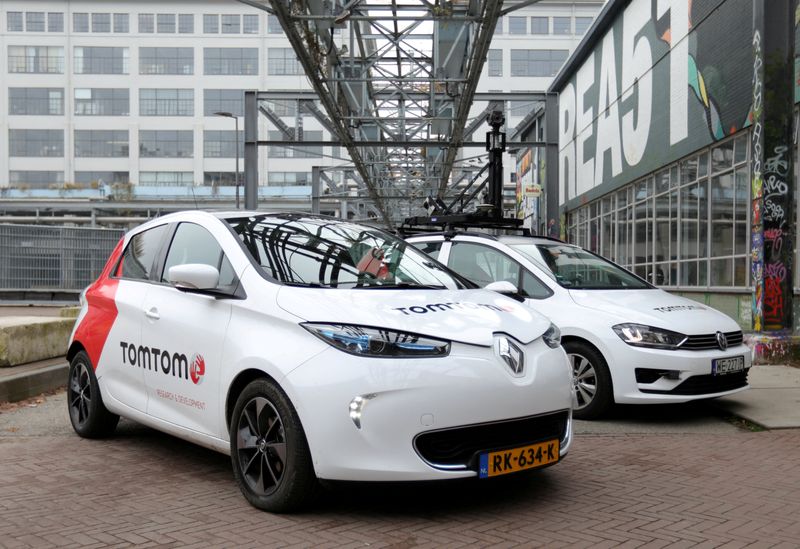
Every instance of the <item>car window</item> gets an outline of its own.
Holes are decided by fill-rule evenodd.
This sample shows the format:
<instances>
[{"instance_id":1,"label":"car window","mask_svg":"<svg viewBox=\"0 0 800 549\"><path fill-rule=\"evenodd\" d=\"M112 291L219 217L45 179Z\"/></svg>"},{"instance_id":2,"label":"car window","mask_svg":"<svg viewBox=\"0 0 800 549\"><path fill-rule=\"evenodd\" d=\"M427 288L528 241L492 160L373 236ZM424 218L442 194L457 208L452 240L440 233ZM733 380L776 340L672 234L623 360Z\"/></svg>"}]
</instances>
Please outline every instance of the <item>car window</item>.
<instances>
[{"instance_id":1,"label":"car window","mask_svg":"<svg viewBox=\"0 0 800 549\"><path fill-rule=\"evenodd\" d=\"M467 282L406 242L379 229L325 218L304 218L291 214L275 214L227 220L240 237L245 249L265 275L288 284L310 287L345 288L447 288L451 289L469 287Z\"/></svg>"},{"instance_id":2,"label":"car window","mask_svg":"<svg viewBox=\"0 0 800 549\"><path fill-rule=\"evenodd\" d=\"M176 265L191 264L202 264L211 266L219 270L220 275L218 287L226 288L231 286L237 282L234 271L217 240L208 230L194 223L181 223L177 228L168 252L161 278L161 282L167 282L169 268Z\"/></svg>"},{"instance_id":3,"label":"car window","mask_svg":"<svg viewBox=\"0 0 800 549\"><path fill-rule=\"evenodd\" d=\"M520 288L520 293L525 297L533 299L544 299L553 295L553 291L548 287L539 279L531 273L523 268L522 273L522 282Z\"/></svg>"},{"instance_id":4,"label":"car window","mask_svg":"<svg viewBox=\"0 0 800 549\"><path fill-rule=\"evenodd\" d=\"M117 268L116 275L123 278L138 280L149 280L154 261L161 247L162 240L166 234L168 225L164 224L142 232L132 237L125 251Z\"/></svg>"},{"instance_id":5,"label":"car window","mask_svg":"<svg viewBox=\"0 0 800 549\"><path fill-rule=\"evenodd\" d=\"M422 252L438 260L442 245L443 245L444 241L433 241L429 242L414 242L410 244Z\"/></svg>"},{"instance_id":6,"label":"car window","mask_svg":"<svg viewBox=\"0 0 800 549\"><path fill-rule=\"evenodd\" d=\"M482 287L492 282L499 281L507 281L519 288L519 277L521 266L516 262L504 254L488 246L466 242L454 242L449 255L448 267Z\"/></svg>"}]
</instances>

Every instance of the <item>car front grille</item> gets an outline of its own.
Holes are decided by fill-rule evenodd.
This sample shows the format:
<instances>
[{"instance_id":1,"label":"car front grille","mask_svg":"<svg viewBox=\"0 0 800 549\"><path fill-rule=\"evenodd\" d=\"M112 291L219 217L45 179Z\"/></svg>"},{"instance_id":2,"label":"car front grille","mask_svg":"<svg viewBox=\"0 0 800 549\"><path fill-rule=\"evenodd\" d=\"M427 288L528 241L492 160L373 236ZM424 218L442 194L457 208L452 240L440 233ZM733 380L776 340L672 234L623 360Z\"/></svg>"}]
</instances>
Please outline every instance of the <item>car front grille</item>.
<instances>
[{"instance_id":1,"label":"car front grille","mask_svg":"<svg viewBox=\"0 0 800 549\"><path fill-rule=\"evenodd\" d=\"M453 468L461 466L471 468L476 466L475 455L480 452L522 446L545 440L558 439L563 442L567 429L568 411L503 421L472 425L421 433L414 438L414 447L418 454L427 462L435 467Z\"/></svg>"},{"instance_id":2,"label":"car front grille","mask_svg":"<svg viewBox=\"0 0 800 549\"><path fill-rule=\"evenodd\" d=\"M683 395L692 395L713 394L738 389L747 386L748 370L719 376L715 376L710 374L692 376L671 390L662 390L640 389L641 392L652 394Z\"/></svg>"},{"instance_id":3,"label":"car front grille","mask_svg":"<svg viewBox=\"0 0 800 549\"><path fill-rule=\"evenodd\" d=\"M678 348L685 350L718 350L719 348L716 337L716 333L711 334L695 335L688 336L685 342ZM724 334L727 340L727 347L734 347L742 344L743 338L742 331L725 332Z\"/></svg>"}]
</instances>

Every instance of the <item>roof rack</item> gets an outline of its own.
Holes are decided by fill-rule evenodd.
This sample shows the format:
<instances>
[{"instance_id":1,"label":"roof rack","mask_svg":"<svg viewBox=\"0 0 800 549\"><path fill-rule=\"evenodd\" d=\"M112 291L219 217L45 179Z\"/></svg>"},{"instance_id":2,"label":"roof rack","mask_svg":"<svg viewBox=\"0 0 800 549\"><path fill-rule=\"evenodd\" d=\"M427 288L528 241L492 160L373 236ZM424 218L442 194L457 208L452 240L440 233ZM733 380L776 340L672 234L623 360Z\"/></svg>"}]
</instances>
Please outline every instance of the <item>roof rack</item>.
<instances>
[{"instance_id":1,"label":"roof rack","mask_svg":"<svg viewBox=\"0 0 800 549\"><path fill-rule=\"evenodd\" d=\"M397 228L397 232L402 236L419 233L446 232L458 229L490 229L514 231L519 231L524 236L530 236L530 230L522 226L523 221L519 219L507 218L492 218L484 215L471 213L469 214L458 214L409 217Z\"/></svg>"}]
</instances>

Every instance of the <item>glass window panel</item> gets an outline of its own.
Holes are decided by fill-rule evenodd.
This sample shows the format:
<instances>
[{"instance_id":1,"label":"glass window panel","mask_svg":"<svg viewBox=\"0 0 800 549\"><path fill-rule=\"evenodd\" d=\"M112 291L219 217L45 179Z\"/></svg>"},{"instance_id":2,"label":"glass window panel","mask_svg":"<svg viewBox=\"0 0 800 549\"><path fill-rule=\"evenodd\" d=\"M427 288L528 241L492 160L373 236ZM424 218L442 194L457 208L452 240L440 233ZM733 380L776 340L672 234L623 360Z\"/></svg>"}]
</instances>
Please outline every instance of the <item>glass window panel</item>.
<instances>
[{"instance_id":1,"label":"glass window panel","mask_svg":"<svg viewBox=\"0 0 800 549\"><path fill-rule=\"evenodd\" d=\"M655 177L655 194L660 194L667 191L670 185L670 174L668 168L658 173Z\"/></svg>"},{"instance_id":2,"label":"glass window panel","mask_svg":"<svg viewBox=\"0 0 800 549\"><path fill-rule=\"evenodd\" d=\"M572 34L571 17L553 17L553 34L558 35L567 35Z\"/></svg>"},{"instance_id":3,"label":"glass window panel","mask_svg":"<svg viewBox=\"0 0 800 549\"><path fill-rule=\"evenodd\" d=\"M40 46L8 46L8 73L64 73L64 51L62 47Z\"/></svg>"},{"instance_id":4,"label":"glass window panel","mask_svg":"<svg viewBox=\"0 0 800 549\"><path fill-rule=\"evenodd\" d=\"M209 75L254 75L258 74L258 48L204 48L204 74ZM270 48L270 53L274 48ZM292 51L290 47L288 51Z\"/></svg>"},{"instance_id":5,"label":"glass window panel","mask_svg":"<svg viewBox=\"0 0 800 549\"><path fill-rule=\"evenodd\" d=\"M698 183L697 189L698 203L698 257L707 257L708 255L708 202L708 181L705 180ZM700 270L702 274L703 269Z\"/></svg>"},{"instance_id":6,"label":"glass window panel","mask_svg":"<svg viewBox=\"0 0 800 549\"><path fill-rule=\"evenodd\" d=\"M73 13L73 32L89 32L89 13Z\"/></svg>"},{"instance_id":7,"label":"glass window panel","mask_svg":"<svg viewBox=\"0 0 800 549\"><path fill-rule=\"evenodd\" d=\"M64 130L34 129L9 129L9 156L14 157L64 157Z\"/></svg>"},{"instance_id":8,"label":"glass window panel","mask_svg":"<svg viewBox=\"0 0 800 549\"><path fill-rule=\"evenodd\" d=\"M48 32L64 32L64 12L49 12L47 16Z\"/></svg>"},{"instance_id":9,"label":"glass window panel","mask_svg":"<svg viewBox=\"0 0 800 549\"><path fill-rule=\"evenodd\" d=\"M63 88L8 88L9 98L9 115L64 115L64 92Z\"/></svg>"},{"instance_id":10,"label":"glass window panel","mask_svg":"<svg viewBox=\"0 0 800 549\"><path fill-rule=\"evenodd\" d=\"M204 92L204 116L213 116L217 112L229 112L236 116L240 117L244 115L244 90L226 89L206 89Z\"/></svg>"},{"instance_id":11,"label":"glass window panel","mask_svg":"<svg viewBox=\"0 0 800 549\"><path fill-rule=\"evenodd\" d=\"M75 98L75 116L128 116L130 111L129 103L129 89L125 88L77 88L74 90Z\"/></svg>"},{"instance_id":12,"label":"glass window panel","mask_svg":"<svg viewBox=\"0 0 800 549\"><path fill-rule=\"evenodd\" d=\"M254 15L248 14L243 16L243 34L259 34L259 15Z\"/></svg>"},{"instance_id":13,"label":"glass window panel","mask_svg":"<svg viewBox=\"0 0 800 549\"><path fill-rule=\"evenodd\" d=\"M64 172L54 171L21 171L13 170L9 172L9 183L11 188L29 189L32 188L46 188L62 187L64 183Z\"/></svg>"},{"instance_id":14,"label":"glass window panel","mask_svg":"<svg viewBox=\"0 0 800 549\"><path fill-rule=\"evenodd\" d=\"M748 166L746 165L737 170L735 174L735 217L734 246L734 254L748 254L750 250L750 230L748 221L748 217L750 206L750 181Z\"/></svg>"},{"instance_id":15,"label":"glass window panel","mask_svg":"<svg viewBox=\"0 0 800 549\"><path fill-rule=\"evenodd\" d=\"M91 157L95 158L106 157L128 157L129 149L128 130L75 130L74 135L75 157Z\"/></svg>"},{"instance_id":16,"label":"glass window panel","mask_svg":"<svg viewBox=\"0 0 800 549\"><path fill-rule=\"evenodd\" d=\"M527 34L527 17L518 17L512 16L507 19L509 20L508 31L509 34Z\"/></svg>"},{"instance_id":17,"label":"glass window panel","mask_svg":"<svg viewBox=\"0 0 800 549\"><path fill-rule=\"evenodd\" d=\"M25 17L26 21L25 23L27 32L45 32L45 12L26 12Z\"/></svg>"},{"instance_id":18,"label":"glass window panel","mask_svg":"<svg viewBox=\"0 0 800 549\"><path fill-rule=\"evenodd\" d=\"M489 49L487 61L488 69L488 76L497 77L501 77L503 74L503 70L502 49Z\"/></svg>"},{"instance_id":19,"label":"glass window panel","mask_svg":"<svg viewBox=\"0 0 800 549\"><path fill-rule=\"evenodd\" d=\"M7 32L22 32L24 29L23 16L23 12L7 12Z\"/></svg>"},{"instance_id":20,"label":"glass window panel","mask_svg":"<svg viewBox=\"0 0 800 549\"><path fill-rule=\"evenodd\" d=\"M705 152L700 154L697 158L697 174L698 178L700 177L704 177L708 175L708 153Z\"/></svg>"},{"instance_id":21,"label":"glass window panel","mask_svg":"<svg viewBox=\"0 0 800 549\"><path fill-rule=\"evenodd\" d=\"M692 259L698 257L698 216L699 202L698 189L697 185L684 186L681 190L681 259Z\"/></svg>"},{"instance_id":22,"label":"glass window panel","mask_svg":"<svg viewBox=\"0 0 800 549\"><path fill-rule=\"evenodd\" d=\"M176 15L169 13L170 14L159 13L157 16L157 33L176 33Z\"/></svg>"},{"instance_id":23,"label":"glass window panel","mask_svg":"<svg viewBox=\"0 0 800 549\"><path fill-rule=\"evenodd\" d=\"M128 33L129 31L130 23L129 14L125 13L114 13L113 16L114 33Z\"/></svg>"},{"instance_id":24,"label":"glass window panel","mask_svg":"<svg viewBox=\"0 0 800 549\"><path fill-rule=\"evenodd\" d=\"M137 280L150 280L151 272L157 255L161 248L162 242L167 233L168 225L164 224L142 232L133 236L124 253L117 271L117 276Z\"/></svg>"},{"instance_id":25,"label":"glass window panel","mask_svg":"<svg viewBox=\"0 0 800 549\"><path fill-rule=\"evenodd\" d=\"M530 77L547 77L554 76L558 71L568 56L568 50L520 50L512 49L510 54L511 76Z\"/></svg>"},{"instance_id":26,"label":"glass window panel","mask_svg":"<svg viewBox=\"0 0 800 549\"><path fill-rule=\"evenodd\" d=\"M717 173L720 171L730 168L733 162L734 142L733 140L729 140L713 148L711 153L712 173Z\"/></svg>"},{"instance_id":27,"label":"glass window panel","mask_svg":"<svg viewBox=\"0 0 800 549\"><path fill-rule=\"evenodd\" d=\"M219 15L215 14L203 14L203 33L219 33Z\"/></svg>"},{"instance_id":28,"label":"glass window panel","mask_svg":"<svg viewBox=\"0 0 800 549\"><path fill-rule=\"evenodd\" d=\"M140 157L147 157L174 158L189 158L193 157L193 132L190 130L185 131L165 130L140 130L139 134L140 138Z\"/></svg>"},{"instance_id":29,"label":"glass window panel","mask_svg":"<svg viewBox=\"0 0 800 549\"><path fill-rule=\"evenodd\" d=\"M193 172L140 172L138 185L149 186L189 186L194 184Z\"/></svg>"},{"instance_id":30,"label":"glass window panel","mask_svg":"<svg viewBox=\"0 0 800 549\"><path fill-rule=\"evenodd\" d=\"M273 75L301 75L305 74L302 66L292 48L268 48L268 74Z\"/></svg>"},{"instance_id":31,"label":"glass window panel","mask_svg":"<svg viewBox=\"0 0 800 549\"><path fill-rule=\"evenodd\" d=\"M697 177L697 173L698 165L697 157L692 157L692 158L685 160L680 163L680 174L681 184L684 184L695 181Z\"/></svg>"},{"instance_id":32,"label":"glass window panel","mask_svg":"<svg viewBox=\"0 0 800 549\"><path fill-rule=\"evenodd\" d=\"M194 89L150 89L142 88L140 91L140 116L194 116Z\"/></svg>"},{"instance_id":33,"label":"glass window panel","mask_svg":"<svg viewBox=\"0 0 800 549\"><path fill-rule=\"evenodd\" d=\"M669 231L670 249L670 259L674 260L678 259L678 225L678 190L674 189L670 194L671 207L670 208L670 227ZM676 278L673 278L673 284Z\"/></svg>"},{"instance_id":34,"label":"glass window panel","mask_svg":"<svg viewBox=\"0 0 800 549\"><path fill-rule=\"evenodd\" d=\"M749 134L746 132L742 132L742 134L737 137L734 142L734 164L738 164L747 160L748 156L748 140Z\"/></svg>"},{"instance_id":35,"label":"glass window panel","mask_svg":"<svg viewBox=\"0 0 800 549\"><path fill-rule=\"evenodd\" d=\"M716 259L710 261L711 278L710 285L713 286L722 286L726 287L733 286L733 261L730 257L725 259Z\"/></svg>"},{"instance_id":36,"label":"glass window panel","mask_svg":"<svg viewBox=\"0 0 800 549\"><path fill-rule=\"evenodd\" d=\"M749 258L745 256L746 257L738 257L733 259L734 279L734 286L739 287L748 287L749 263Z\"/></svg>"},{"instance_id":37,"label":"glass window panel","mask_svg":"<svg viewBox=\"0 0 800 549\"><path fill-rule=\"evenodd\" d=\"M236 15L222 15L221 20L221 29L223 34L240 34L240 17L237 13Z\"/></svg>"},{"instance_id":38,"label":"glass window panel","mask_svg":"<svg viewBox=\"0 0 800 549\"><path fill-rule=\"evenodd\" d=\"M208 158L235 158L237 147L241 159L243 156L243 147L244 139L243 130L238 133L238 144L235 130L204 130L204 156Z\"/></svg>"},{"instance_id":39,"label":"glass window panel","mask_svg":"<svg viewBox=\"0 0 800 549\"><path fill-rule=\"evenodd\" d=\"M75 182L96 188L103 184L129 183L129 172L95 171L75 171Z\"/></svg>"},{"instance_id":40,"label":"glass window panel","mask_svg":"<svg viewBox=\"0 0 800 549\"><path fill-rule=\"evenodd\" d=\"M91 17L92 25L92 32L106 33L111 32L111 13L92 13Z\"/></svg>"},{"instance_id":41,"label":"glass window panel","mask_svg":"<svg viewBox=\"0 0 800 549\"><path fill-rule=\"evenodd\" d=\"M733 254L734 184L733 172L719 176L713 177L711 183L711 256L724 256Z\"/></svg>"},{"instance_id":42,"label":"glass window panel","mask_svg":"<svg viewBox=\"0 0 800 549\"><path fill-rule=\"evenodd\" d=\"M594 19L591 17L575 17L575 35L581 36L585 34L587 30L591 27Z\"/></svg>"},{"instance_id":43,"label":"glass window panel","mask_svg":"<svg viewBox=\"0 0 800 549\"><path fill-rule=\"evenodd\" d=\"M155 14L140 13L138 17L138 33L155 33Z\"/></svg>"},{"instance_id":44,"label":"glass window panel","mask_svg":"<svg viewBox=\"0 0 800 549\"><path fill-rule=\"evenodd\" d=\"M224 276L223 273L232 273L226 257L218 241L208 230L194 223L180 223L171 242L161 277L161 282L168 282L169 267L185 264L199 264L211 266L218 270L220 277L217 288L228 288L234 283L235 275Z\"/></svg>"},{"instance_id":45,"label":"glass window panel","mask_svg":"<svg viewBox=\"0 0 800 549\"><path fill-rule=\"evenodd\" d=\"M236 183L236 172L204 172L204 180L203 184L206 186L216 187L221 186L234 186Z\"/></svg>"},{"instance_id":46,"label":"glass window panel","mask_svg":"<svg viewBox=\"0 0 800 549\"><path fill-rule=\"evenodd\" d=\"M178 32L182 34L189 34L194 33L194 14L178 14Z\"/></svg>"},{"instance_id":47,"label":"glass window panel","mask_svg":"<svg viewBox=\"0 0 800 549\"><path fill-rule=\"evenodd\" d=\"M189 75L194 73L194 49L190 47L140 47L139 51L140 65L139 70L140 74L156 74Z\"/></svg>"},{"instance_id":48,"label":"glass window panel","mask_svg":"<svg viewBox=\"0 0 800 549\"><path fill-rule=\"evenodd\" d=\"M543 17L535 16L531 18L531 34L538 35L545 35L549 34L549 17Z\"/></svg>"},{"instance_id":49,"label":"glass window panel","mask_svg":"<svg viewBox=\"0 0 800 549\"><path fill-rule=\"evenodd\" d=\"M76 74L128 74L129 50L125 47L79 47L77 45L74 49L74 64L73 69Z\"/></svg>"},{"instance_id":50,"label":"glass window panel","mask_svg":"<svg viewBox=\"0 0 800 549\"><path fill-rule=\"evenodd\" d=\"M698 265L697 261L691 261L689 262L682 262L680 265L680 286L698 286Z\"/></svg>"},{"instance_id":51,"label":"glass window panel","mask_svg":"<svg viewBox=\"0 0 800 549\"><path fill-rule=\"evenodd\" d=\"M276 16L269 14L267 17L268 26L267 30L268 34L282 34L283 32L282 27L279 20Z\"/></svg>"}]
</instances>

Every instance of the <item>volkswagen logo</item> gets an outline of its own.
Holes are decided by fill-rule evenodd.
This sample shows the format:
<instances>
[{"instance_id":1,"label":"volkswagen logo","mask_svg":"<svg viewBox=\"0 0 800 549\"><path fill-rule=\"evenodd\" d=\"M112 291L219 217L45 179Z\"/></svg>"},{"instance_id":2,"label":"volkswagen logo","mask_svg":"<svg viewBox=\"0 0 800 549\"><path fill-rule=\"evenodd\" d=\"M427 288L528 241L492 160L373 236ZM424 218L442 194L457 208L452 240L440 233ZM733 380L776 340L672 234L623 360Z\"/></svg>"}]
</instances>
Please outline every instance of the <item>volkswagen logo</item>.
<instances>
[{"instance_id":1,"label":"volkswagen logo","mask_svg":"<svg viewBox=\"0 0 800 549\"><path fill-rule=\"evenodd\" d=\"M720 350L725 351L727 348L728 344L726 336L721 332L717 331L719 332L716 332L716 339L718 346Z\"/></svg>"}]
</instances>

